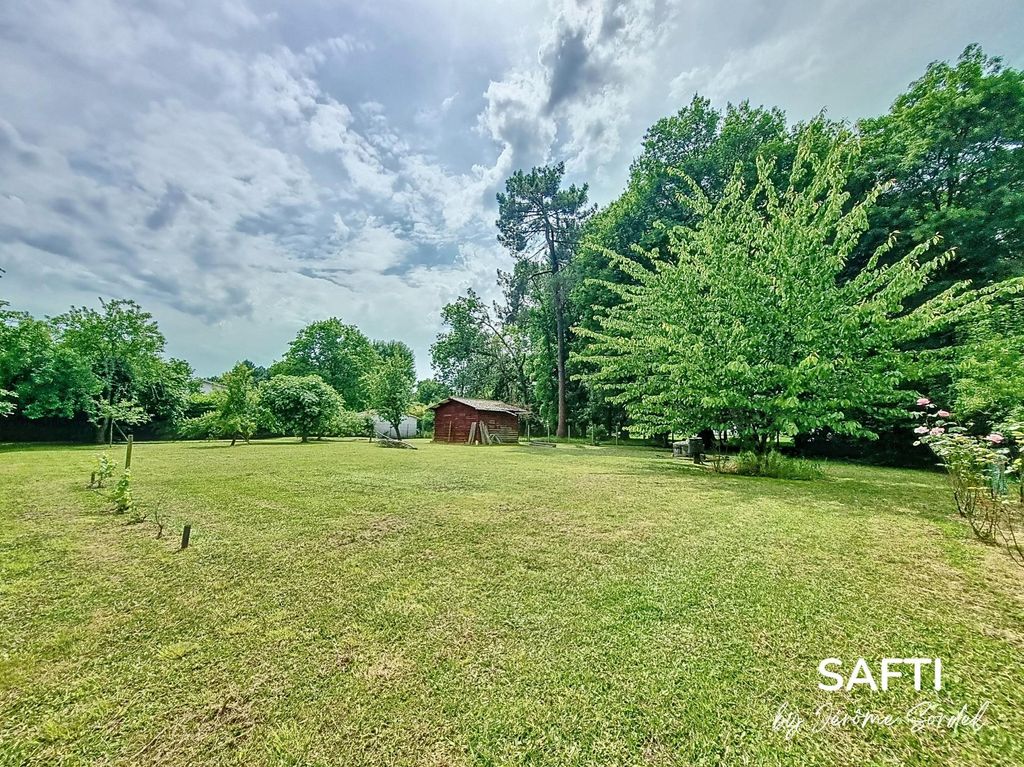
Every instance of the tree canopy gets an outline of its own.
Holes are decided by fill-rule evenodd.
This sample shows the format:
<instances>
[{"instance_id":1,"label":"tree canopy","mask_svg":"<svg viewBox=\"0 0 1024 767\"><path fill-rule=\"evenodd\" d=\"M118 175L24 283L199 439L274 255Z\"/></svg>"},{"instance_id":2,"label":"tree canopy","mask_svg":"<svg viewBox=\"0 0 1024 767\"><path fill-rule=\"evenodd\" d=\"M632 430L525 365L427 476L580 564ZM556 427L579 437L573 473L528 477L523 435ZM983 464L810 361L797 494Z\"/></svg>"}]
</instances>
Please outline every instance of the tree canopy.
<instances>
[{"instance_id":1,"label":"tree canopy","mask_svg":"<svg viewBox=\"0 0 1024 767\"><path fill-rule=\"evenodd\" d=\"M401 422L408 413L413 400L414 372L404 354L384 354L380 360L366 376L366 387L371 408L394 428L396 437L401 439Z\"/></svg>"},{"instance_id":2,"label":"tree canopy","mask_svg":"<svg viewBox=\"0 0 1024 767\"><path fill-rule=\"evenodd\" d=\"M1024 273L1024 72L1004 67L1000 59L987 57L978 45L968 46L955 64L932 62L923 76L898 98L887 115L859 121L858 127L864 138L863 166L868 185L893 181L881 197L872 218L881 240L892 229L907 232L910 241L920 241L941 232L947 247L956 248L959 257L939 287L966 278L981 286Z\"/></svg>"},{"instance_id":3,"label":"tree canopy","mask_svg":"<svg viewBox=\"0 0 1024 767\"><path fill-rule=\"evenodd\" d=\"M848 191L848 156L857 149L840 137L822 157L815 147L820 134L811 125L802 132L786 189L777 191L772 160L758 160L755 185L749 187L739 166L717 202L691 179L688 203L701 217L694 228L677 228L669 244L671 259L663 261L651 253L652 267L612 253L609 258L632 277L634 284L609 285L623 300L598 318L599 330L582 331L591 343L579 359L593 368L584 378L625 406L634 430L645 435L666 431L736 430L764 449L770 436L829 429L837 433L872 436L864 416L884 415L907 404L909 393L903 390L916 356L905 345L951 323L997 292L973 295L962 282L909 310L905 306L953 256L949 252L925 259L936 242L929 239L887 268L878 263L892 247L892 238L874 251L866 267L851 280L843 280L844 269L868 226L868 217L882 189L874 189L862 200L851 201Z\"/></svg>"},{"instance_id":4,"label":"tree canopy","mask_svg":"<svg viewBox=\"0 0 1024 767\"><path fill-rule=\"evenodd\" d=\"M355 326L346 324L334 318L311 323L300 330L282 359L271 368L271 375L284 374L296 376L317 375L336 390L342 396L347 408L354 410L364 410L367 406L367 397L364 385L364 377L374 364L376 353L369 339Z\"/></svg>"},{"instance_id":5,"label":"tree canopy","mask_svg":"<svg viewBox=\"0 0 1024 767\"><path fill-rule=\"evenodd\" d=\"M443 308L441 314L444 327L431 348L432 362L440 383L452 392L464 396L493 398L526 403L530 400L531 387L526 368L528 349L522 328L514 322L504 321L499 310L490 310L471 288L467 293Z\"/></svg>"},{"instance_id":6,"label":"tree canopy","mask_svg":"<svg viewBox=\"0 0 1024 767\"><path fill-rule=\"evenodd\" d=\"M317 375L297 376L280 374L272 377L261 385L259 391L259 401L263 419L271 430L300 437L302 442L306 442L310 436L319 436L330 433L337 422L343 409L343 400L339 393Z\"/></svg>"},{"instance_id":7,"label":"tree canopy","mask_svg":"<svg viewBox=\"0 0 1024 767\"><path fill-rule=\"evenodd\" d=\"M535 167L528 173L517 171L506 181L504 193L498 193L499 218L496 222L499 242L518 258L529 261L540 260L546 268L545 272L534 272L532 276L547 275L551 298L557 386L557 436L565 436L567 428L567 381L568 327L565 304L565 292L561 272L575 254L581 228L594 209L588 205L588 185L563 187L564 162L549 166Z\"/></svg>"}]
</instances>

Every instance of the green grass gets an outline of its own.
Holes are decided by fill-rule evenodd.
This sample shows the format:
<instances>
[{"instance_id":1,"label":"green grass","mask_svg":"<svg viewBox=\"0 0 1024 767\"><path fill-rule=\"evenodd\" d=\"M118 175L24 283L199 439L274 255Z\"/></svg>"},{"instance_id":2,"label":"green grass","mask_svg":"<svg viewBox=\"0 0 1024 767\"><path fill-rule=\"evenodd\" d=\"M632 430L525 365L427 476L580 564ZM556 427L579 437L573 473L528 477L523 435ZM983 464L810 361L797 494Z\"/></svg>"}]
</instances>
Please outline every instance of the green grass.
<instances>
[{"instance_id":1,"label":"green grass","mask_svg":"<svg viewBox=\"0 0 1024 767\"><path fill-rule=\"evenodd\" d=\"M799 482L716 475L644 450L624 448L489 448L420 444L420 450L388 450L360 442L296 443L277 441L228 449L224 443L138 444L133 459L134 496L142 511L163 513L171 532L158 541L151 523L132 525L110 512L109 490L86 490L95 448L11 448L0 449L0 764L608 765L717 764L812 765L1024 765L1024 575L1006 556L973 540L952 515L940 475L829 464L825 481ZM771 729L772 717L783 701L809 715L820 704L899 715L921 699L956 708L992 701L983 730L912 734L906 726L798 733L791 741ZM942 656L945 668L943 692L829 693L818 691L817 662L827 657ZM192 547L175 551L183 523L192 523Z\"/></svg>"}]
</instances>

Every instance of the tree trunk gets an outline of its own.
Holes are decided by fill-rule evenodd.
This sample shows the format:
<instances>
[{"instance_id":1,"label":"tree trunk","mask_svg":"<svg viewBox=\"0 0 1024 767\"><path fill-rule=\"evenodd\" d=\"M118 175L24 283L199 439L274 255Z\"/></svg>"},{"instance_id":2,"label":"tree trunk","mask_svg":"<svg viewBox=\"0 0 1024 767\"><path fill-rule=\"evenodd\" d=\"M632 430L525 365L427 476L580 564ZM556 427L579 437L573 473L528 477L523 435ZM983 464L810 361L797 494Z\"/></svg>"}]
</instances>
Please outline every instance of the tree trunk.
<instances>
[{"instance_id":1,"label":"tree trunk","mask_svg":"<svg viewBox=\"0 0 1024 767\"><path fill-rule=\"evenodd\" d=\"M556 431L556 438L563 438L567 436L566 374L565 326L562 287L554 232L549 228L546 236L550 266L552 274L553 302L556 330L556 363L558 394L558 417Z\"/></svg>"},{"instance_id":2,"label":"tree trunk","mask_svg":"<svg viewBox=\"0 0 1024 767\"><path fill-rule=\"evenodd\" d=\"M755 452L760 455L767 453L768 442L770 435L768 432L761 434L754 432L755 440Z\"/></svg>"},{"instance_id":3,"label":"tree trunk","mask_svg":"<svg viewBox=\"0 0 1024 767\"><path fill-rule=\"evenodd\" d=\"M301 438L301 442L304 443L308 442L308 435L302 433Z\"/></svg>"},{"instance_id":4,"label":"tree trunk","mask_svg":"<svg viewBox=\"0 0 1024 767\"><path fill-rule=\"evenodd\" d=\"M556 273L555 280L554 296L556 329L556 354L558 394L558 420L556 432L556 436L561 438L567 436L566 370L566 353L564 312L562 304L562 291L559 277Z\"/></svg>"},{"instance_id":5,"label":"tree trunk","mask_svg":"<svg viewBox=\"0 0 1024 767\"><path fill-rule=\"evenodd\" d=\"M230 447L234 447L236 443L236 439L237 439L234 435L231 440Z\"/></svg>"}]
</instances>

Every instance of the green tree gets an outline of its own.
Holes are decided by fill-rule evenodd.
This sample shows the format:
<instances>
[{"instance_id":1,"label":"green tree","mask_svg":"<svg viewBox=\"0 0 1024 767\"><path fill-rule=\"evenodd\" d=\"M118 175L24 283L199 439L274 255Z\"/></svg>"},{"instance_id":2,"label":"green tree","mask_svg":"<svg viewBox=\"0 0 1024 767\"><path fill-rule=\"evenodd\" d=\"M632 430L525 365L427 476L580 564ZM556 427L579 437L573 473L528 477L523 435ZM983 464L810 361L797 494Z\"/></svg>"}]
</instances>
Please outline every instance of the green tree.
<instances>
[{"instance_id":1,"label":"green tree","mask_svg":"<svg viewBox=\"0 0 1024 767\"><path fill-rule=\"evenodd\" d=\"M611 256L636 284L612 286L624 299L600 318L598 330L582 331L592 342L579 361L592 366L585 378L625 407L635 432L648 435L666 431L737 430L763 451L773 435L805 433L824 428L843 434L872 437L867 418L881 415L891 420L910 395L904 388L918 357L906 345L955 322L982 302L1020 287L1012 284L978 295L961 283L909 310L906 306L952 258L949 253L922 262L933 241L927 241L885 269L878 264L892 246L891 239L877 249L866 266L852 281L842 278L848 261L868 227L868 217L881 189L852 204L847 191L849 159L856 145L839 140L821 157L814 125L803 130L787 188L778 192L771 161L759 161L755 186L748 188L740 168L715 203L694 182L688 201L701 217L695 229L678 228L669 246L673 259L646 267L629 258Z\"/></svg>"},{"instance_id":2,"label":"green tree","mask_svg":"<svg viewBox=\"0 0 1024 767\"><path fill-rule=\"evenodd\" d=\"M496 222L499 231L498 241L520 259L533 261L539 258L546 268L551 295L555 342L558 415L557 436L565 436L567 424L567 377L568 327L566 320L565 291L561 272L571 261L577 247L580 229L594 210L588 206L588 187L572 185L563 190L564 162L549 166L535 167L528 174L517 170L506 182L504 193L498 193L499 218Z\"/></svg>"},{"instance_id":3,"label":"green tree","mask_svg":"<svg viewBox=\"0 0 1024 767\"><path fill-rule=\"evenodd\" d=\"M4 303L0 301L0 388L8 389L21 412L30 419L52 416L71 419L80 412L91 413L95 406L92 397L99 392L100 383L88 364L76 351L55 341L52 328L47 322L33 318L26 313L7 310Z\"/></svg>"},{"instance_id":4,"label":"green tree","mask_svg":"<svg viewBox=\"0 0 1024 767\"><path fill-rule=\"evenodd\" d=\"M247 444L256 427L256 415L258 399L253 380L253 369L242 362L235 365L232 370L222 376L221 381L224 388L218 395L218 415L224 431L230 435L232 447L235 443L240 436Z\"/></svg>"},{"instance_id":5,"label":"green tree","mask_svg":"<svg viewBox=\"0 0 1024 767\"><path fill-rule=\"evenodd\" d=\"M343 408L343 399L333 388L317 375L299 376L275 375L259 387L259 402L267 425L271 430L300 437L302 442L307 442L310 436L318 436L329 433L337 421Z\"/></svg>"},{"instance_id":6,"label":"green tree","mask_svg":"<svg viewBox=\"0 0 1024 767\"><path fill-rule=\"evenodd\" d=\"M392 359L396 360L398 365L404 369L410 378L415 379L415 357L411 348L402 341L392 340L388 341L374 341L372 345L379 360L387 361Z\"/></svg>"},{"instance_id":7,"label":"green tree","mask_svg":"<svg viewBox=\"0 0 1024 767\"><path fill-rule=\"evenodd\" d=\"M252 383L257 386L270 377L268 369L264 366L258 365L247 359L242 361L242 363L249 368L252 374Z\"/></svg>"},{"instance_id":8,"label":"green tree","mask_svg":"<svg viewBox=\"0 0 1024 767\"><path fill-rule=\"evenodd\" d=\"M440 382L445 388L463 396L494 398L523 402L529 402L531 386L527 376L527 359L529 351L522 328L501 318L502 312L496 307L493 313L471 288L466 295L445 306L441 313L444 329L431 347L432 364Z\"/></svg>"},{"instance_id":9,"label":"green tree","mask_svg":"<svg viewBox=\"0 0 1024 767\"><path fill-rule=\"evenodd\" d=\"M954 66L942 61L930 64L923 77L911 84L909 90L897 98L887 115L858 122L864 141L863 165L868 186L893 180L872 216L878 242L894 229L905 232L913 243L941 233L947 246L956 249L959 257L937 289L959 279L970 279L977 285L991 284L1007 277L1024 274L1024 72L1003 66L999 59L986 57L978 45L968 45Z\"/></svg>"},{"instance_id":10,"label":"green tree","mask_svg":"<svg viewBox=\"0 0 1024 767\"><path fill-rule=\"evenodd\" d=\"M363 377L372 367L376 357L373 346L363 333L355 326L343 324L337 317L311 323L299 331L282 360L271 367L271 375L283 374L300 376L318 375L341 395L347 407L353 410L361 410L366 408L366 394L363 384Z\"/></svg>"},{"instance_id":11,"label":"green tree","mask_svg":"<svg viewBox=\"0 0 1024 767\"><path fill-rule=\"evenodd\" d=\"M0 417L6 417L13 413L15 409L15 403L13 402L14 394L8 390L0 389Z\"/></svg>"},{"instance_id":12,"label":"green tree","mask_svg":"<svg viewBox=\"0 0 1024 767\"><path fill-rule=\"evenodd\" d=\"M102 400L97 403L96 420L100 422L105 422L111 424L108 436L111 446L113 442L113 431L115 423L131 426L147 423L152 417L136 400L125 399L111 401Z\"/></svg>"},{"instance_id":13,"label":"green tree","mask_svg":"<svg viewBox=\"0 0 1024 767\"><path fill-rule=\"evenodd\" d=\"M427 405L436 404L450 395L449 389L443 384L431 378L421 380L416 383L414 396L415 401L423 405Z\"/></svg>"},{"instance_id":14,"label":"green tree","mask_svg":"<svg viewBox=\"0 0 1024 767\"><path fill-rule=\"evenodd\" d=\"M202 436L231 439L231 446L235 445L238 439L243 439L247 445L257 426L259 399L256 387L254 386L252 366L240 361L229 371L220 376L222 387L211 394L215 409L192 420L184 426L183 433L189 436Z\"/></svg>"},{"instance_id":15,"label":"green tree","mask_svg":"<svg viewBox=\"0 0 1024 767\"><path fill-rule=\"evenodd\" d=\"M152 316L133 301L123 300L103 301L100 310L84 307L75 307L52 320L57 342L75 353L87 363L100 384L92 414L97 427L97 441L102 441L105 434L112 436L118 414L131 412L159 380L166 364L161 357L166 342Z\"/></svg>"},{"instance_id":16,"label":"green tree","mask_svg":"<svg viewBox=\"0 0 1024 767\"><path fill-rule=\"evenodd\" d=\"M182 359L172 358L166 361L161 360L156 378L140 395L140 403L154 418L163 420L172 427L176 426L185 415L192 397L199 389L199 383L190 364Z\"/></svg>"},{"instance_id":17,"label":"green tree","mask_svg":"<svg viewBox=\"0 0 1024 767\"><path fill-rule=\"evenodd\" d=\"M408 412L413 401L414 376L401 355L385 355L377 365L366 376L366 386L370 406L379 416L393 427L397 438L401 439L400 426L404 417Z\"/></svg>"},{"instance_id":18,"label":"green tree","mask_svg":"<svg viewBox=\"0 0 1024 767\"><path fill-rule=\"evenodd\" d=\"M429 434L433 432L434 420L434 411L429 409L429 406L438 403L448 397L451 393L447 386L431 378L417 381L414 392L414 405L410 410L410 414L416 416L422 432Z\"/></svg>"},{"instance_id":19,"label":"green tree","mask_svg":"<svg viewBox=\"0 0 1024 767\"><path fill-rule=\"evenodd\" d=\"M670 259L670 237L676 227L696 227L700 213L689 203L689 180L696 182L709 201L719 200L738 163L745 182L749 185L757 182L756 159L760 156L774 161L772 176L778 187L785 187L797 145L783 112L776 108L753 107L747 102L727 105L724 111L713 108L708 99L697 96L675 114L658 120L646 131L640 155L632 163L625 192L587 221L569 277L569 302L572 325L590 329L598 327L597 316L620 300L617 292L606 285L631 282L631 277L612 263L607 254L615 253L651 267L653 258ZM576 412L588 421L603 424L610 432L626 421L622 408L604 400L599 393L586 388L575 393ZM572 350L579 351L586 341L572 341ZM537 396L543 410L544 397Z\"/></svg>"},{"instance_id":20,"label":"green tree","mask_svg":"<svg viewBox=\"0 0 1024 767\"><path fill-rule=\"evenodd\" d=\"M962 324L962 342L957 346L952 373L955 408L959 422L980 421L988 427L994 427L1008 420L1024 417L1024 300L1019 299L995 308Z\"/></svg>"}]
</instances>

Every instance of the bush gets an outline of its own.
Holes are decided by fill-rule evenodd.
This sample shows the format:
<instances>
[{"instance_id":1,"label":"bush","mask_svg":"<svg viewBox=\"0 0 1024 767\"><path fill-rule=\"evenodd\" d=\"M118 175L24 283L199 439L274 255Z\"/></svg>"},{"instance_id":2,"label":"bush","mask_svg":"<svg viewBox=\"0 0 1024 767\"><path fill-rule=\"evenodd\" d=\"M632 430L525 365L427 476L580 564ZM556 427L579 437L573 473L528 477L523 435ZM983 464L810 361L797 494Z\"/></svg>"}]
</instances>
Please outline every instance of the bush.
<instances>
[{"instance_id":1,"label":"bush","mask_svg":"<svg viewBox=\"0 0 1024 767\"><path fill-rule=\"evenodd\" d=\"M346 410L341 410L332 425L330 435L341 437L365 437L373 433L373 420L368 415Z\"/></svg>"},{"instance_id":2,"label":"bush","mask_svg":"<svg viewBox=\"0 0 1024 767\"><path fill-rule=\"evenodd\" d=\"M195 417L186 418L179 423L176 434L182 439L209 439L219 436L219 413L211 411Z\"/></svg>"},{"instance_id":3,"label":"bush","mask_svg":"<svg viewBox=\"0 0 1024 767\"><path fill-rule=\"evenodd\" d=\"M1024 566L1024 481L1021 476L1024 462L1021 446L1024 441L1024 421L1011 420L999 430L986 434L973 434L973 424L960 425L955 422L951 413L937 408L928 398L920 398L916 404L926 409L917 413L923 423L914 430L921 436L919 442L928 446L940 460L947 473L954 501L959 514L967 520L976 536L985 541L1002 542L1016 563Z\"/></svg>"},{"instance_id":4,"label":"bush","mask_svg":"<svg viewBox=\"0 0 1024 767\"><path fill-rule=\"evenodd\" d=\"M115 466L106 453L97 454L96 469L93 473L90 486L99 488L103 487L103 482L114 474Z\"/></svg>"},{"instance_id":5,"label":"bush","mask_svg":"<svg viewBox=\"0 0 1024 767\"><path fill-rule=\"evenodd\" d=\"M317 375L303 376L277 375L262 384L259 392L261 415L264 426L270 431L298 436L306 443L309 437L330 434L343 408L343 401L340 395Z\"/></svg>"},{"instance_id":6,"label":"bush","mask_svg":"<svg viewBox=\"0 0 1024 767\"><path fill-rule=\"evenodd\" d=\"M728 469L733 473L746 476L756 476L792 480L814 480L824 478L825 474L820 464L803 459L786 457L779 453L773 451L762 454L757 454L751 451L744 451L738 455L735 461Z\"/></svg>"}]
</instances>

